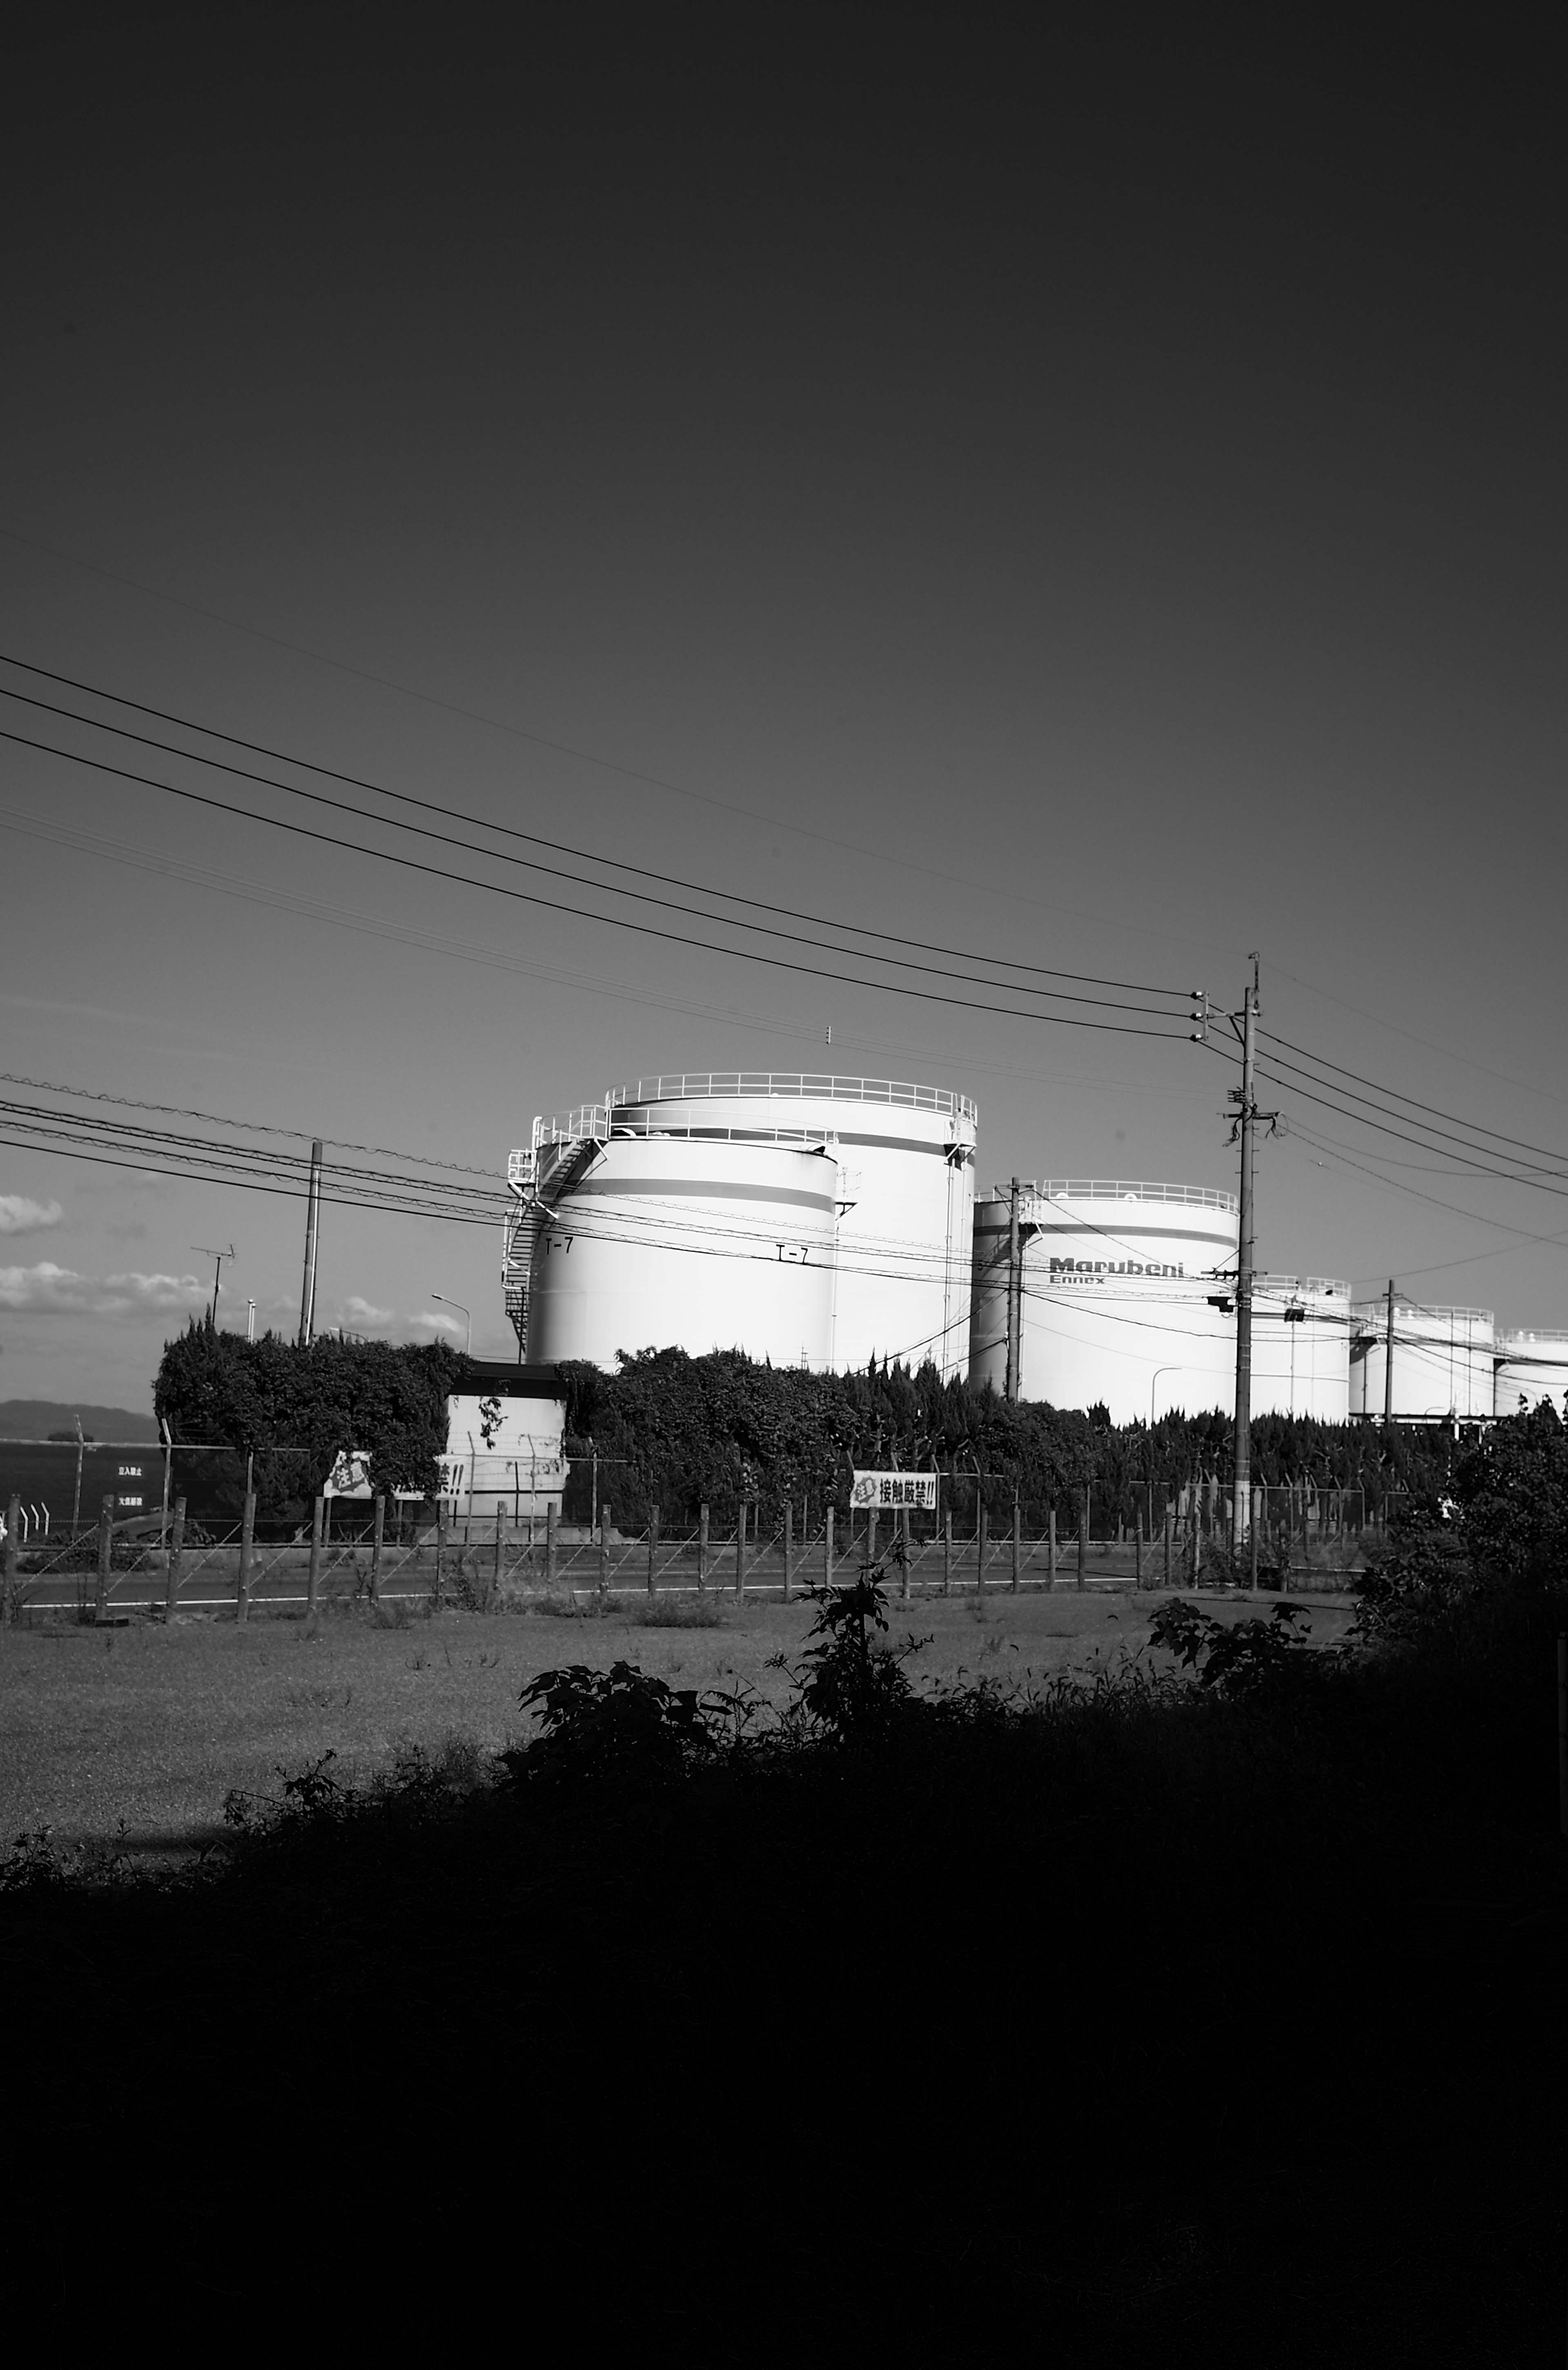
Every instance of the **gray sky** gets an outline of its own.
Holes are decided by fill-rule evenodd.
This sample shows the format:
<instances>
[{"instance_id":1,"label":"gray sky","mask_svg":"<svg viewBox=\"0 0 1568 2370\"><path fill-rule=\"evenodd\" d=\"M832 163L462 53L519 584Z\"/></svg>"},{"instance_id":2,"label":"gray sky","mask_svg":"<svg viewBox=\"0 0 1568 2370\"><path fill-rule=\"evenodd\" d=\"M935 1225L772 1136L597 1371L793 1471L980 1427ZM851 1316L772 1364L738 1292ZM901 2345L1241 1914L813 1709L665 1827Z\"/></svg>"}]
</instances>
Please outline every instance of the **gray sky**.
<instances>
[{"instance_id":1,"label":"gray sky","mask_svg":"<svg viewBox=\"0 0 1568 2370\"><path fill-rule=\"evenodd\" d=\"M39 57L30 131L9 141L3 420L0 651L376 782L730 890L945 945L1239 1000L1248 949L1262 953L1265 1026L1320 1058L1550 1154L1568 1145L1562 1018L1563 190L1548 75L1516 35L1508 49L1406 56L909 47L902 59L685 50L421 53L406 67L313 49L308 58ZM533 1117L653 1070L778 1066L836 1069L963 1087L981 1105L981 1173L1234 1181L1221 1109L1232 1073L1203 1050L981 1015L754 967L417 877L2 742L7 1072L500 1171ZM146 1403L160 1345L211 1272L191 1245L236 1245L229 1314L297 1323L302 1216L297 1203L0 1145L0 1394ZM1307 1099L1278 1089L1292 1131L1260 1157L1260 1258L1568 1327L1568 1202ZM327 1214L317 1317L429 1339L434 1289L473 1306L476 1349L509 1355L493 1233L368 1213ZM234 799L243 790L7 702L0 725Z\"/></svg>"}]
</instances>

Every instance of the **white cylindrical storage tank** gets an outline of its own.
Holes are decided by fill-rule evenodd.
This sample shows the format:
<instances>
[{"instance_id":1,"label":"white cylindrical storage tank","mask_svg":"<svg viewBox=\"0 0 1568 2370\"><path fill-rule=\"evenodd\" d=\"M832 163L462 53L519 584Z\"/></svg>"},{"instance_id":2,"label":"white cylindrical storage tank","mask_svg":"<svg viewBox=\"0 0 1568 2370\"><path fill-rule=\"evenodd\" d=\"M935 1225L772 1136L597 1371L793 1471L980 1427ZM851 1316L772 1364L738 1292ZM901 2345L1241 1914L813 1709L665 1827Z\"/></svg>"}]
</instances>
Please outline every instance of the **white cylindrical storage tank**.
<instances>
[{"instance_id":1,"label":"white cylindrical storage tank","mask_svg":"<svg viewBox=\"0 0 1568 2370\"><path fill-rule=\"evenodd\" d=\"M542 1215L534 1232L527 1299L527 1357L541 1365L580 1359L614 1370L617 1352L677 1346L695 1355L734 1347L785 1366L826 1364L831 1344L838 1171L832 1156L799 1145L682 1139L617 1132L604 1142L580 1136L562 1144L561 1174L543 1173Z\"/></svg>"},{"instance_id":2,"label":"white cylindrical storage tank","mask_svg":"<svg viewBox=\"0 0 1568 2370\"><path fill-rule=\"evenodd\" d=\"M1341 1425L1347 1421L1350 1403L1351 1300L1349 1284L1342 1280L1263 1273L1254 1276L1251 1382L1252 1415L1293 1415Z\"/></svg>"},{"instance_id":3,"label":"white cylindrical storage tank","mask_svg":"<svg viewBox=\"0 0 1568 2370\"><path fill-rule=\"evenodd\" d=\"M1494 1403L1494 1319L1490 1310L1416 1305L1396 1296L1393 1306L1392 1416L1402 1421L1474 1420L1492 1416ZM1387 1301L1379 1300L1353 1307L1351 1413L1379 1421L1385 1412L1388 1318Z\"/></svg>"},{"instance_id":4,"label":"white cylindrical storage tank","mask_svg":"<svg viewBox=\"0 0 1568 2370\"><path fill-rule=\"evenodd\" d=\"M1562 1414L1568 1387L1568 1332L1558 1330L1516 1330L1499 1333L1496 1342L1497 1361L1494 1378L1494 1413L1499 1417L1513 1415L1548 1401Z\"/></svg>"},{"instance_id":5,"label":"white cylindrical storage tank","mask_svg":"<svg viewBox=\"0 0 1568 2370\"><path fill-rule=\"evenodd\" d=\"M1020 1397L1075 1409L1103 1404L1118 1426L1182 1409L1234 1409L1234 1270L1239 1248L1236 1197L1215 1189L1121 1180L1053 1180L1029 1184L1020 1194L1022 1283ZM976 1208L971 1378L1003 1389L1006 1377L1009 1202L997 1187Z\"/></svg>"},{"instance_id":6,"label":"white cylindrical storage tank","mask_svg":"<svg viewBox=\"0 0 1568 2370\"><path fill-rule=\"evenodd\" d=\"M678 1143L693 1177L706 1174L707 1146L817 1146L837 1161L836 1266L827 1332L819 1363L839 1369L863 1368L873 1357L919 1364L929 1358L946 1376L965 1370L970 1324L970 1273L976 1111L974 1102L951 1091L909 1084L815 1074L708 1074L663 1076L612 1089L605 1102L612 1125ZM743 1291L721 1340L761 1356L765 1339ZM529 1358L556 1355L529 1329ZM685 1332L657 1338L685 1340Z\"/></svg>"}]
</instances>

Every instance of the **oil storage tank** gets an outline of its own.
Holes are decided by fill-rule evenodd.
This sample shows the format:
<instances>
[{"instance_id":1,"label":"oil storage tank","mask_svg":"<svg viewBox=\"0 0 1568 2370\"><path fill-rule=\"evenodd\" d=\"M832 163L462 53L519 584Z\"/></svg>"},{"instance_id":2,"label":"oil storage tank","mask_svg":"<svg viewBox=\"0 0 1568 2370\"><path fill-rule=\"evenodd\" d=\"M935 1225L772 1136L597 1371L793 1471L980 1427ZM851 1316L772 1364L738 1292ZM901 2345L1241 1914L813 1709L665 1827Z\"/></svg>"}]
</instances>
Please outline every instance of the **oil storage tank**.
<instances>
[{"instance_id":1,"label":"oil storage tank","mask_svg":"<svg viewBox=\"0 0 1568 2370\"><path fill-rule=\"evenodd\" d=\"M1498 1417L1513 1415L1549 1401L1562 1414L1568 1387L1568 1330L1509 1330L1497 1335L1493 1410Z\"/></svg>"},{"instance_id":2,"label":"oil storage tank","mask_svg":"<svg viewBox=\"0 0 1568 2370\"><path fill-rule=\"evenodd\" d=\"M1234 1272L1238 1250L1237 1202L1229 1192L1209 1188L1141 1181L1066 1179L1032 1182L1020 1189L1019 1207L1021 1281L1020 1396L1078 1409L1102 1403L1116 1424L1234 1405ZM1005 1386L1009 1210L1008 1194L997 1186L975 1208L970 1377Z\"/></svg>"},{"instance_id":3,"label":"oil storage tank","mask_svg":"<svg viewBox=\"0 0 1568 2370\"><path fill-rule=\"evenodd\" d=\"M558 1120L536 1120L530 1149L513 1154L508 1175L518 1202L509 1221L504 1271L509 1309L530 1363L580 1356L608 1366L617 1348L678 1344L697 1354L720 1346L820 1368L864 1366L872 1357L936 1363L944 1374L962 1371L967 1349L975 1105L947 1089L821 1074L701 1073L664 1075L610 1090L601 1103Z\"/></svg>"},{"instance_id":4,"label":"oil storage tank","mask_svg":"<svg viewBox=\"0 0 1568 2370\"><path fill-rule=\"evenodd\" d=\"M1251 1408L1254 1415L1278 1413L1343 1424L1350 1406L1351 1297L1349 1283L1337 1279L1261 1273L1253 1277Z\"/></svg>"},{"instance_id":5,"label":"oil storage tank","mask_svg":"<svg viewBox=\"0 0 1568 2370\"><path fill-rule=\"evenodd\" d=\"M1419 1305L1396 1296L1392 1305L1392 1416L1402 1421L1474 1420L1492 1416L1494 1403L1494 1317L1491 1310ZM1351 1414L1379 1420L1384 1415L1389 1354L1389 1303L1383 1300L1355 1306L1352 1310Z\"/></svg>"}]
</instances>

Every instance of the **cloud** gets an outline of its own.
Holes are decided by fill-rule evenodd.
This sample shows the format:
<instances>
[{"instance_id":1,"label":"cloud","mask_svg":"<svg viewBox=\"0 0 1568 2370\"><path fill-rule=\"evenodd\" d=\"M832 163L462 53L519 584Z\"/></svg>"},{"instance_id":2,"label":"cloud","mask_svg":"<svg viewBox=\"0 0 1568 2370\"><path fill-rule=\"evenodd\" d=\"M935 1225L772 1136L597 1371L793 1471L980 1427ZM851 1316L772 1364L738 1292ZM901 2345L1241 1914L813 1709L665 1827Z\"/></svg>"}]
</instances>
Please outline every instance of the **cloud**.
<instances>
[{"instance_id":1,"label":"cloud","mask_svg":"<svg viewBox=\"0 0 1568 2370\"><path fill-rule=\"evenodd\" d=\"M95 1279L43 1260L33 1267L0 1268L0 1308L52 1314L116 1317L149 1312L182 1314L202 1309L207 1304L207 1287L195 1277L133 1272Z\"/></svg>"},{"instance_id":2,"label":"cloud","mask_svg":"<svg viewBox=\"0 0 1568 2370\"><path fill-rule=\"evenodd\" d=\"M433 1329L438 1332L456 1340L466 1339L467 1328L464 1322L444 1313L428 1311L408 1320L416 1326Z\"/></svg>"},{"instance_id":3,"label":"cloud","mask_svg":"<svg viewBox=\"0 0 1568 2370\"><path fill-rule=\"evenodd\" d=\"M57 1201L41 1203L21 1195L0 1194L0 1235L13 1235L46 1230L59 1225L64 1218L63 1209Z\"/></svg>"},{"instance_id":4,"label":"cloud","mask_svg":"<svg viewBox=\"0 0 1568 2370\"><path fill-rule=\"evenodd\" d=\"M380 1329L395 1323L395 1314L392 1310L379 1307L358 1295L350 1295L341 1305L341 1323L350 1329Z\"/></svg>"}]
</instances>

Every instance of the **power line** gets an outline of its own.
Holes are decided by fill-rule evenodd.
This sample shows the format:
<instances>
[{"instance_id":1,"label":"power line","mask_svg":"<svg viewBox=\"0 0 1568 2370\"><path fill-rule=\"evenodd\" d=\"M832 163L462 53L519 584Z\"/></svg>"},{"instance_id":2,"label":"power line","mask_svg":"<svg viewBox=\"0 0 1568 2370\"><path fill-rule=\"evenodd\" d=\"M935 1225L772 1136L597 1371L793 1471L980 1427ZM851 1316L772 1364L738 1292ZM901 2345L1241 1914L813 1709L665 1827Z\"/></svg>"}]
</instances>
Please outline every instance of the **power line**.
<instances>
[{"instance_id":1,"label":"power line","mask_svg":"<svg viewBox=\"0 0 1568 2370\"><path fill-rule=\"evenodd\" d=\"M190 731L425 812L590 863L785 918L807 922L814 928L845 930L885 943L948 955L958 961L1025 972L1037 977L1061 979L1122 990L1126 993L1184 998L1189 991L1162 985L1123 982L915 939L905 934L887 933L859 923L838 921L618 859L429 800L220 730L0 652L3 663ZM182 750L110 723L46 703L0 685L5 696L96 730L109 731L148 746L306 798L315 795L190 751ZM582 881L580 885L604 889L613 894L638 895L608 882ZM506 858L502 860L525 862L548 872L554 868L536 866L534 859ZM402 828L394 818L377 816L372 818ZM344 811L359 814L364 811L347 806ZM731 917L715 915L705 918L726 921ZM444 839L443 834L422 834ZM742 922L736 926L760 926ZM483 855L499 851L473 850Z\"/></svg>"},{"instance_id":2,"label":"power line","mask_svg":"<svg viewBox=\"0 0 1568 2370\"><path fill-rule=\"evenodd\" d=\"M418 874L536 907L570 914L576 918L769 968L962 1009L983 1011L1032 1021L1172 1041L1185 1041L1174 1030L1153 1030L950 995L902 983L864 978L744 948L728 947L624 917L599 914L498 882L475 880L470 876L257 811L0 728L0 738L77 765L157 790L213 811L243 818L287 834Z\"/></svg>"},{"instance_id":3,"label":"power line","mask_svg":"<svg viewBox=\"0 0 1568 2370\"><path fill-rule=\"evenodd\" d=\"M718 926L752 933L854 960L862 960L940 978L967 979L967 974L905 956L825 942L799 932L685 904L679 901L585 876L534 858L526 858L462 839L452 834L369 811L349 800L342 800L136 733L124 727L101 722L0 685L0 696L92 731L108 733L190 764L227 774L244 781L268 788L370 825L398 832L491 862L513 866L609 896L623 898ZM1073 993L1060 988L1035 987L1025 982L1004 980L972 984L995 985L1008 992L1049 997L1056 1001L1164 1018L1177 1018L1158 1006L1127 1004L1115 999ZM225 811L273 823L278 819L256 815L254 811L229 804ZM1002 959L967 957L968 961L991 961L994 968L1030 968L1004 963ZM507 827L478 821L478 827L525 838L532 834L507 834ZM919 944L878 932L872 934L893 944ZM811 916L802 916L820 928L843 927ZM700 894L727 899L731 892L698 889ZM409 802L442 814L448 811L411 799ZM190 795L167 783L160 786L172 795ZM589 915L614 924L617 916ZM383 796L401 799L402 793L378 792ZM588 857L588 861L602 863L614 860ZM1159 990L1153 992L1173 995L1179 992ZM1073 977L1077 974L1051 973L1055 976Z\"/></svg>"},{"instance_id":4,"label":"power line","mask_svg":"<svg viewBox=\"0 0 1568 2370\"><path fill-rule=\"evenodd\" d=\"M192 1108L169 1106L92 1090L77 1089L53 1082L0 1072L0 1082L127 1109L200 1120L249 1133L275 1134L304 1142L313 1141L311 1132L280 1127L259 1122L236 1120ZM473 1176L493 1177L495 1172L388 1147L326 1138L341 1150L355 1151Z\"/></svg>"},{"instance_id":5,"label":"power line","mask_svg":"<svg viewBox=\"0 0 1568 2370\"><path fill-rule=\"evenodd\" d=\"M1295 1064L1278 1062L1278 1067L1259 1072L1286 1094L1315 1103L1355 1123L1426 1152L1442 1152L1443 1144L1430 1140L1435 1131L1415 1134L1369 1115L1341 1098L1311 1091L1313 1086L1327 1087L1332 1084ZM1538 1174L1524 1173L1517 1169L1488 1166L1478 1159L1471 1174L1550 1193L1556 1198L1568 1198L1568 1184L1552 1184ZM1222 1044L1215 1043L1211 1049L1234 1065L1237 1058ZM1475 1156L1486 1148L1466 1144L1461 1147ZM1281 1076L1278 1070L1293 1073L1294 1076Z\"/></svg>"},{"instance_id":6,"label":"power line","mask_svg":"<svg viewBox=\"0 0 1568 2370\"><path fill-rule=\"evenodd\" d=\"M1372 1102L1375 1095L1386 1101L1409 1103L1413 1110L1452 1122L1452 1128L1433 1127L1422 1119L1411 1117L1409 1123L1470 1154L1505 1160L1507 1154L1497 1147L1510 1145L1520 1150L1542 1152L1546 1160L1557 1165L1543 1170L1540 1162L1516 1164L1528 1170L1562 1178L1568 1177L1568 1156L1522 1142L1400 1094L1395 1089L1373 1086L1369 1094L1357 1093L1354 1087L1335 1089L1354 1104ZM1314 1066L1306 1069L1276 1053L1269 1057L1281 1069L1331 1088L1334 1082L1317 1074L1325 1069L1347 1077L1353 1075L1309 1053L1303 1058ZM1492 1137L1492 1142L1474 1143L1471 1137ZM1402 1119L1410 1116L1402 1110L1395 1114ZM1461 1129L1466 1133L1455 1135L1451 1128Z\"/></svg>"}]
</instances>

